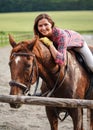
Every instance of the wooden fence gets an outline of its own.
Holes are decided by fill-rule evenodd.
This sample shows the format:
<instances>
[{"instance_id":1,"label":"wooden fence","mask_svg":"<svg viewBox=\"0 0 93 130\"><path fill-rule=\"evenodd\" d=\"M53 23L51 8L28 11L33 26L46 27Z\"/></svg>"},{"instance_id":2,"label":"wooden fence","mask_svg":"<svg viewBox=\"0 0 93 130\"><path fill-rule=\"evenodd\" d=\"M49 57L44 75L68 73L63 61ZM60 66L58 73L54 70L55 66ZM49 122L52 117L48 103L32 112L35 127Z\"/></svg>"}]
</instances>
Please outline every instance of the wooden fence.
<instances>
[{"instance_id":1,"label":"wooden fence","mask_svg":"<svg viewBox=\"0 0 93 130\"><path fill-rule=\"evenodd\" d=\"M75 99L71 99L57 98L41 97L28 96L24 96L8 95L0 95L0 102L7 103L18 103L32 105L41 105L48 106L57 107L61 107L65 108L63 107L72 108L78 108L79 111L81 107L82 108L87 108L87 130L92 130L92 128L90 128L90 109L93 109L93 100L89 100ZM80 120L80 116L79 114L79 118Z\"/></svg>"},{"instance_id":2,"label":"wooden fence","mask_svg":"<svg viewBox=\"0 0 93 130\"><path fill-rule=\"evenodd\" d=\"M32 37L33 36L29 33L20 33L18 34L13 34L13 36L17 42L22 40L31 39ZM8 34L6 34L2 35L4 34L0 35L0 45L4 45L9 43L9 39ZM10 34L11 34L11 33L10 32Z\"/></svg>"}]
</instances>

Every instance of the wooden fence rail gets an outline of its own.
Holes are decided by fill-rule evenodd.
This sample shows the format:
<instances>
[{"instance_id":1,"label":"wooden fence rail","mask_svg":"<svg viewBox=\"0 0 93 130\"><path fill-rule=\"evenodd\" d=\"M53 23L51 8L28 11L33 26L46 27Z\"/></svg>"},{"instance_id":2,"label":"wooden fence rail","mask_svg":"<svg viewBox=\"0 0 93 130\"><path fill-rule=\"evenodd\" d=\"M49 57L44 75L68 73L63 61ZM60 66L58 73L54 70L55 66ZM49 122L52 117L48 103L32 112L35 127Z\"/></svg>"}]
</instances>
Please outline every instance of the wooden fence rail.
<instances>
[{"instance_id":1,"label":"wooden fence rail","mask_svg":"<svg viewBox=\"0 0 93 130\"><path fill-rule=\"evenodd\" d=\"M59 107L75 108L78 108L78 111L80 111L80 108L87 108L87 114L86 112L87 116L87 117L86 121L87 119L87 125L85 126L87 126L85 130L92 130L91 126L90 125L90 118L91 114L90 109L93 109L93 100L76 99L67 99L61 98L43 97L28 96L24 96L8 95L0 95L0 102L7 103L18 103L32 105L42 105L46 106ZM78 119L81 119L82 118L80 114L78 115ZM84 123L84 120L83 121Z\"/></svg>"},{"instance_id":2,"label":"wooden fence rail","mask_svg":"<svg viewBox=\"0 0 93 130\"><path fill-rule=\"evenodd\" d=\"M76 99L72 99L56 98L42 97L28 96L24 96L8 95L0 95L0 102L9 103L18 103L32 105L42 105L56 107L64 107L75 108L79 107L84 108L88 108L93 109L93 100L88 100Z\"/></svg>"},{"instance_id":3,"label":"wooden fence rail","mask_svg":"<svg viewBox=\"0 0 93 130\"><path fill-rule=\"evenodd\" d=\"M18 34L14 34L13 36L15 39L17 41L29 39L31 39L32 36L31 33L20 33ZM8 34L4 34L6 35L0 35L0 45L6 44L9 43L9 39ZM10 34L11 34L11 33L10 32Z\"/></svg>"}]
</instances>

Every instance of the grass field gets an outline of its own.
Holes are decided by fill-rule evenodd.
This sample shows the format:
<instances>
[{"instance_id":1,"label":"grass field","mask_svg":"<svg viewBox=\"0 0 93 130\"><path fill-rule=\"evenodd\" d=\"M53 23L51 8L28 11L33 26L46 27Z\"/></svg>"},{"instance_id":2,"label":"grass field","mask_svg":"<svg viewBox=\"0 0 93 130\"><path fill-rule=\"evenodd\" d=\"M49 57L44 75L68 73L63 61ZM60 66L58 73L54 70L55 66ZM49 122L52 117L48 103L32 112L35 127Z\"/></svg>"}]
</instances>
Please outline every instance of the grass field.
<instances>
[{"instance_id":1,"label":"grass field","mask_svg":"<svg viewBox=\"0 0 93 130\"><path fill-rule=\"evenodd\" d=\"M55 12L32 12L16 13L0 13L0 46L4 46L9 43L8 38L8 33L13 34L13 35L16 39L18 41L28 37L28 36L29 34L31 38L33 34L33 30L34 20L38 14L39 15L41 13L47 13L51 16L55 23L55 25L63 29L71 29L77 31L81 33L93 33L93 11L55 11L57 12L53 11ZM25 37L26 35L27 37Z\"/></svg>"},{"instance_id":2,"label":"grass field","mask_svg":"<svg viewBox=\"0 0 93 130\"><path fill-rule=\"evenodd\" d=\"M57 24L55 25L64 29L70 29L81 32L88 32L93 33L93 11L61 11L55 12L55 11L53 12L30 12L24 13L26 12L22 13L1 13L0 16L0 32L33 32L33 28L34 20L37 15L41 13L48 13L52 18L55 22Z\"/></svg>"}]
</instances>

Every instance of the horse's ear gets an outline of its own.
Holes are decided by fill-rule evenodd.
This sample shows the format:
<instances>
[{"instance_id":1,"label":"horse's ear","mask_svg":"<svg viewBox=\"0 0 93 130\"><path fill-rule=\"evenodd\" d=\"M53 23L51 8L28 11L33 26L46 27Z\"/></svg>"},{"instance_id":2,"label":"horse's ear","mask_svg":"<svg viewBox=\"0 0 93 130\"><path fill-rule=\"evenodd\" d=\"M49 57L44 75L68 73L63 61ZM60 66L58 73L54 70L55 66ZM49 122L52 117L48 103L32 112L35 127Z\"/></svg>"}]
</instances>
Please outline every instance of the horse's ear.
<instances>
[{"instance_id":1,"label":"horse's ear","mask_svg":"<svg viewBox=\"0 0 93 130\"><path fill-rule=\"evenodd\" d=\"M16 43L13 37L9 34L9 41L12 47L14 48L16 45Z\"/></svg>"}]
</instances>

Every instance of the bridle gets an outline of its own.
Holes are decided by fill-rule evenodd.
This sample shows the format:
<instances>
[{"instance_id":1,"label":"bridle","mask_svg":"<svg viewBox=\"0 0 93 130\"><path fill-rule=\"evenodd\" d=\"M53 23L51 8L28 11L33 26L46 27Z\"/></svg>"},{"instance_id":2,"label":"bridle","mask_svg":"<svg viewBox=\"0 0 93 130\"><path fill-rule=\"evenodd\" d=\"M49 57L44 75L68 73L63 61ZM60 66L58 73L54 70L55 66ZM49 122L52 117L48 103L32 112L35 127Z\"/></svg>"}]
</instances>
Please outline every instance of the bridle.
<instances>
[{"instance_id":1,"label":"bridle","mask_svg":"<svg viewBox=\"0 0 93 130\"><path fill-rule=\"evenodd\" d=\"M25 57L30 56L32 56L34 60L33 61L32 70L30 76L29 82L31 83L34 69L33 69L35 65L36 68L37 74L37 78L36 82L37 80L36 84L33 96L36 96L36 92L38 87L39 81L39 77L38 66L36 60L35 54L32 53L28 54L30 53L26 53L20 52L22 53L14 53L11 55L15 57L18 56L27 56ZM49 97L53 94L55 90L61 87L65 79L66 74L68 67L68 54L67 57L67 64L65 68L64 75L60 84L59 86L58 83L60 75L60 68L58 72L58 77L52 90L49 89L49 90L42 95L43 96L47 95L47 97ZM28 94L30 97L31 95L32 94L28 93L30 90L29 88L31 87L28 87L24 84L17 82L13 80L12 79L9 83L9 84L11 87L16 86L20 88L21 90L22 88L23 94ZM12 61L13 60L9 61L12 62Z\"/></svg>"},{"instance_id":2,"label":"bridle","mask_svg":"<svg viewBox=\"0 0 93 130\"><path fill-rule=\"evenodd\" d=\"M35 89L34 92L33 96L34 95L35 95L38 87L39 79L38 65L37 64L35 54L31 53L30 54L28 53L21 52L19 53L14 53L11 55L15 57L18 56L26 56L24 57L32 56L33 58L32 70L30 75L29 82L30 83L31 83L34 70L34 67L36 67L37 78L36 82L37 80ZM24 95L28 95L27 94L30 96L29 90L30 92L30 87L29 87L24 84L18 82L14 80L11 80L9 83L10 86L12 87L16 86L21 89L22 89ZM9 64L13 61L13 60L14 59L10 60Z\"/></svg>"}]
</instances>

